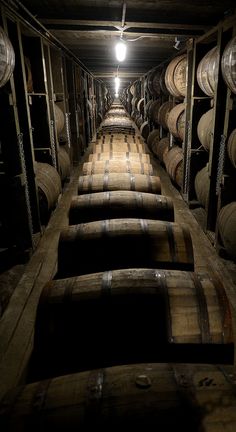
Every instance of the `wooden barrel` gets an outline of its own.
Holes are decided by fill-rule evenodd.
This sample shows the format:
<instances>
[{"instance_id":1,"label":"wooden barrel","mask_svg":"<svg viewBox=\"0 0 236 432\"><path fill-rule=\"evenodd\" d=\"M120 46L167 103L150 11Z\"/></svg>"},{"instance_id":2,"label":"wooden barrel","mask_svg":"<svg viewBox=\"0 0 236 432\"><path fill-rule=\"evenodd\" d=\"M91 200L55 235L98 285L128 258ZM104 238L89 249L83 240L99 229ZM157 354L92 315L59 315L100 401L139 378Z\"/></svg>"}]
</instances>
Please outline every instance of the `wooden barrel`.
<instances>
[{"instance_id":1,"label":"wooden barrel","mask_svg":"<svg viewBox=\"0 0 236 432\"><path fill-rule=\"evenodd\" d=\"M156 95L160 95L161 92L160 81L161 70L159 69L160 70L155 70L147 75L147 83L148 89L151 95L156 96Z\"/></svg>"},{"instance_id":2,"label":"wooden barrel","mask_svg":"<svg viewBox=\"0 0 236 432\"><path fill-rule=\"evenodd\" d=\"M145 175L141 174L119 173L114 173L108 174L98 174L83 176L79 176L78 189L78 194L84 194L88 193L97 192L119 190L131 190L140 192L161 193L161 187L160 178L156 176Z\"/></svg>"},{"instance_id":3,"label":"wooden barrel","mask_svg":"<svg viewBox=\"0 0 236 432\"><path fill-rule=\"evenodd\" d=\"M236 93L236 36L234 36L228 43L225 48L223 54L221 62L221 68L223 77L226 84L231 90L235 95Z\"/></svg>"},{"instance_id":4,"label":"wooden barrel","mask_svg":"<svg viewBox=\"0 0 236 432\"><path fill-rule=\"evenodd\" d=\"M110 192L102 192L77 196L72 199L69 212L69 225L75 225L81 223L89 222L97 220L124 218L139 218L170 221L170 222L174 221L174 214L173 203L171 199L165 196L154 194L129 191L114 191Z\"/></svg>"},{"instance_id":5,"label":"wooden barrel","mask_svg":"<svg viewBox=\"0 0 236 432\"><path fill-rule=\"evenodd\" d=\"M122 428L149 430L173 431L178 429L182 432L196 431L215 432L232 432L236 430L235 410L236 404L234 377L234 368L230 366L204 365L205 364L144 363L140 364L132 364L92 370L54 378L50 380L36 382L12 389L3 399L1 418L2 430L9 432L23 431L27 432L34 431L40 432L59 431L66 431L70 432L95 430L99 425L103 431L116 431ZM141 348L144 342L140 341Z\"/></svg>"},{"instance_id":6,"label":"wooden barrel","mask_svg":"<svg viewBox=\"0 0 236 432\"><path fill-rule=\"evenodd\" d=\"M15 55L13 47L7 35L4 31L2 27L0 29L0 51L1 55L0 62L0 87L3 87L8 81L12 75L15 67Z\"/></svg>"},{"instance_id":7,"label":"wooden barrel","mask_svg":"<svg viewBox=\"0 0 236 432\"><path fill-rule=\"evenodd\" d=\"M199 64L197 70L197 78L198 84L202 91L209 96L212 97L214 96L215 88L217 79L217 75L219 58L219 52L217 47L215 47L209 51L202 59Z\"/></svg>"},{"instance_id":8,"label":"wooden barrel","mask_svg":"<svg viewBox=\"0 0 236 432\"><path fill-rule=\"evenodd\" d=\"M211 138L212 131L213 125L213 108L208 111L202 115L198 123L197 130L197 132L199 140L204 148L208 151L210 150Z\"/></svg>"},{"instance_id":9,"label":"wooden barrel","mask_svg":"<svg viewBox=\"0 0 236 432\"><path fill-rule=\"evenodd\" d=\"M172 60L167 67L165 74L165 83L168 90L171 95L178 98L178 97L182 97L186 96L186 75L187 61L187 57L184 53L183 55L177 57Z\"/></svg>"},{"instance_id":10,"label":"wooden barrel","mask_svg":"<svg viewBox=\"0 0 236 432\"><path fill-rule=\"evenodd\" d=\"M62 181L63 181L67 178L70 177L70 159L68 154L65 148L61 146L58 152L58 170Z\"/></svg>"},{"instance_id":11,"label":"wooden barrel","mask_svg":"<svg viewBox=\"0 0 236 432\"><path fill-rule=\"evenodd\" d=\"M143 174L147 174L152 175L154 174L152 165L148 163L137 162L122 160L110 160L106 161L97 161L84 163L82 170L82 175L98 174L107 173L122 173Z\"/></svg>"},{"instance_id":12,"label":"wooden barrel","mask_svg":"<svg viewBox=\"0 0 236 432\"><path fill-rule=\"evenodd\" d=\"M141 98L138 103L137 106L137 108L141 115L144 116L144 98Z\"/></svg>"},{"instance_id":13,"label":"wooden barrel","mask_svg":"<svg viewBox=\"0 0 236 432\"><path fill-rule=\"evenodd\" d=\"M82 274L91 273L112 269L133 268L137 267L146 268L168 268L186 270L193 270L193 255L191 238L189 231L186 226L169 222L157 221L146 219L128 219L113 219L93 222L71 226L61 232L58 249L58 276L59 278Z\"/></svg>"},{"instance_id":14,"label":"wooden barrel","mask_svg":"<svg viewBox=\"0 0 236 432\"><path fill-rule=\"evenodd\" d=\"M236 168L236 129L234 129L231 133L228 139L227 145L227 149L228 155L233 166Z\"/></svg>"},{"instance_id":15,"label":"wooden barrel","mask_svg":"<svg viewBox=\"0 0 236 432\"><path fill-rule=\"evenodd\" d=\"M97 153L118 152L137 152L142 153L146 151L146 147L145 144L141 143L137 143L115 142L114 141L110 143L95 144L93 147L93 153Z\"/></svg>"},{"instance_id":16,"label":"wooden barrel","mask_svg":"<svg viewBox=\"0 0 236 432\"><path fill-rule=\"evenodd\" d=\"M150 122L146 121L145 122L144 121L140 127L140 132L143 138L146 140L150 132L150 128L149 123Z\"/></svg>"},{"instance_id":17,"label":"wooden barrel","mask_svg":"<svg viewBox=\"0 0 236 432\"><path fill-rule=\"evenodd\" d=\"M90 154L89 157L89 162L104 160L126 160L139 161L143 163L149 163L150 161L150 155L148 154L142 153L122 152L117 152L109 151L111 152L100 153Z\"/></svg>"},{"instance_id":18,"label":"wooden barrel","mask_svg":"<svg viewBox=\"0 0 236 432\"><path fill-rule=\"evenodd\" d=\"M226 251L231 259L235 261L236 259L236 202L232 202L225 206L220 210L218 218L218 227L221 239Z\"/></svg>"},{"instance_id":19,"label":"wooden barrel","mask_svg":"<svg viewBox=\"0 0 236 432\"><path fill-rule=\"evenodd\" d=\"M163 164L164 161L164 158L167 153L169 149L169 138L167 137L163 138L160 141L156 140L153 142L152 149L153 152Z\"/></svg>"},{"instance_id":20,"label":"wooden barrel","mask_svg":"<svg viewBox=\"0 0 236 432\"><path fill-rule=\"evenodd\" d=\"M186 104L182 103L181 104L177 104L175 107L170 110L167 121L167 124L170 131L175 137L181 139L183 142L185 130L185 105Z\"/></svg>"},{"instance_id":21,"label":"wooden barrel","mask_svg":"<svg viewBox=\"0 0 236 432\"><path fill-rule=\"evenodd\" d=\"M98 138L96 140L96 144L112 143L112 142L116 143L118 142L125 143L123 142L130 143L138 143L143 142L143 140L141 136L136 134L137 135L130 135L123 133L115 133L113 134L108 134L102 135Z\"/></svg>"},{"instance_id":22,"label":"wooden barrel","mask_svg":"<svg viewBox=\"0 0 236 432\"><path fill-rule=\"evenodd\" d=\"M140 129L143 123L143 118L141 115L137 117L135 122L136 122L137 127Z\"/></svg>"},{"instance_id":23,"label":"wooden barrel","mask_svg":"<svg viewBox=\"0 0 236 432\"><path fill-rule=\"evenodd\" d=\"M60 134L64 127L65 119L64 114L60 107L55 103L54 106L55 119L55 123L57 134Z\"/></svg>"},{"instance_id":24,"label":"wooden barrel","mask_svg":"<svg viewBox=\"0 0 236 432\"><path fill-rule=\"evenodd\" d=\"M173 102L169 101L165 102L160 106L158 113L158 122L164 129L168 129L168 125L167 123L169 115L170 112L173 107Z\"/></svg>"},{"instance_id":25,"label":"wooden barrel","mask_svg":"<svg viewBox=\"0 0 236 432\"><path fill-rule=\"evenodd\" d=\"M59 175L55 168L49 164L36 162L36 183L39 189L41 199L47 203L47 208L48 210L52 209L55 205L57 201L61 191L61 180Z\"/></svg>"},{"instance_id":26,"label":"wooden barrel","mask_svg":"<svg viewBox=\"0 0 236 432\"><path fill-rule=\"evenodd\" d=\"M36 320L36 335L34 343L35 350L34 356L38 358L32 368L35 372L35 379L38 379L67 374L75 371L128 363L168 361L175 362L184 358L185 362L194 361L208 363L212 361L219 363L233 361L233 329L230 308L224 289L220 282L211 278L206 274L170 270L166 271L154 269L123 269L101 273L96 273L65 279L50 281L44 288L39 303ZM140 349L140 340L145 341L145 350ZM109 331L106 330L109 322Z\"/></svg>"},{"instance_id":27,"label":"wooden barrel","mask_svg":"<svg viewBox=\"0 0 236 432\"><path fill-rule=\"evenodd\" d=\"M155 140L158 140L159 142L160 137L160 133L159 129L155 129L151 131L148 136L147 140L147 144L150 150L152 147L152 145Z\"/></svg>"},{"instance_id":28,"label":"wooden barrel","mask_svg":"<svg viewBox=\"0 0 236 432\"><path fill-rule=\"evenodd\" d=\"M177 146L173 146L165 155L164 160L166 168L167 171L171 178L171 179L181 186L181 184L177 183L178 182L176 181L181 182L181 176L179 171L178 170L178 175L177 177L177 173L178 167L182 164L183 164L183 149Z\"/></svg>"},{"instance_id":29,"label":"wooden barrel","mask_svg":"<svg viewBox=\"0 0 236 432\"><path fill-rule=\"evenodd\" d=\"M195 190L197 198L200 204L205 208L207 207L209 195L210 182L208 169L208 165L205 166L205 167L200 170L197 174L195 178Z\"/></svg>"},{"instance_id":30,"label":"wooden barrel","mask_svg":"<svg viewBox=\"0 0 236 432\"><path fill-rule=\"evenodd\" d=\"M160 99L153 101L149 109L149 118L153 123L158 124L158 114L160 107Z\"/></svg>"},{"instance_id":31,"label":"wooden barrel","mask_svg":"<svg viewBox=\"0 0 236 432\"><path fill-rule=\"evenodd\" d=\"M169 93L165 83L165 76L166 70L167 69L163 68L160 76L160 85L161 91L163 95L169 95Z\"/></svg>"}]
</instances>

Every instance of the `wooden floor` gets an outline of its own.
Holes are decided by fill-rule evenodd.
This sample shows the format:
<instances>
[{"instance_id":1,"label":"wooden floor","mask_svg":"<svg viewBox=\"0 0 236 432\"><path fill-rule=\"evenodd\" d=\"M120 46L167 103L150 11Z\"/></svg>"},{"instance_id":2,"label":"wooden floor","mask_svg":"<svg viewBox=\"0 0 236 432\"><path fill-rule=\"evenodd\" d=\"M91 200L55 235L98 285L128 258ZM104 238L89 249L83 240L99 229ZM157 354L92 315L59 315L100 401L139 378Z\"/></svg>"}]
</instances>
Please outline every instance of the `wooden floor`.
<instances>
[{"instance_id":1,"label":"wooden floor","mask_svg":"<svg viewBox=\"0 0 236 432\"><path fill-rule=\"evenodd\" d=\"M73 169L70 183L66 184L64 191L57 208L52 216L38 247L27 265L24 273L11 297L9 305L0 322L0 399L11 388L24 381L28 361L32 351L34 331L34 324L38 300L42 289L45 283L55 275L57 263L57 246L60 231L68 224L67 212L73 195L76 195L77 181L81 165ZM236 319L236 288L228 271L200 227L178 191L172 184L165 170L156 162L156 167L162 183L162 194L171 197L174 203L175 211L175 221L182 223L186 223L190 229L194 247L195 271L208 272L221 280L225 288L231 303L234 318Z\"/></svg>"}]
</instances>

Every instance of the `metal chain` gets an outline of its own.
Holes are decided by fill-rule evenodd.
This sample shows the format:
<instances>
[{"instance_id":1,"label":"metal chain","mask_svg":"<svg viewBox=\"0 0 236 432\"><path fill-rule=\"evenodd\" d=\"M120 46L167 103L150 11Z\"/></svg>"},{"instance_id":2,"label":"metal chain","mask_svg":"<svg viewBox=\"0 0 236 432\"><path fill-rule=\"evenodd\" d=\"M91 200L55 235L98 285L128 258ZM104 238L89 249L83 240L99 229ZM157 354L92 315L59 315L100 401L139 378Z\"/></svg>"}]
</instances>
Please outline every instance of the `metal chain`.
<instances>
[{"instance_id":1,"label":"metal chain","mask_svg":"<svg viewBox=\"0 0 236 432\"><path fill-rule=\"evenodd\" d=\"M57 169L56 152L55 135L54 119L50 121L51 138L51 142L52 158L52 162L55 169Z\"/></svg>"},{"instance_id":2,"label":"metal chain","mask_svg":"<svg viewBox=\"0 0 236 432\"><path fill-rule=\"evenodd\" d=\"M187 147L186 160L185 169L185 173L183 189L183 192L186 196L187 192L187 189L189 177L189 167L191 151L191 132L190 123L188 120L187 125L187 144L186 142Z\"/></svg>"},{"instance_id":3,"label":"metal chain","mask_svg":"<svg viewBox=\"0 0 236 432\"><path fill-rule=\"evenodd\" d=\"M68 144L69 149L71 146L71 135L70 122L69 118L71 114L72 113L65 113L66 121L66 129Z\"/></svg>"},{"instance_id":4,"label":"metal chain","mask_svg":"<svg viewBox=\"0 0 236 432\"><path fill-rule=\"evenodd\" d=\"M28 218L29 226L31 237L33 236L33 222L32 218L31 207L29 189L27 174L25 159L25 156L23 144L23 133L19 133L17 137L21 163L22 172L25 184L25 194L27 209Z\"/></svg>"},{"instance_id":5,"label":"metal chain","mask_svg":"<svg viewBox=\"0 0 236 432\"><path fill-rule=\"evenodd\" d=\"M225 147L226 137L225 135L221 135L220 147L219 151L219 155L217 171L216 188L216 195L219 195L221 182L223 171L225 159Z\"/></svg>"}]
</instances>

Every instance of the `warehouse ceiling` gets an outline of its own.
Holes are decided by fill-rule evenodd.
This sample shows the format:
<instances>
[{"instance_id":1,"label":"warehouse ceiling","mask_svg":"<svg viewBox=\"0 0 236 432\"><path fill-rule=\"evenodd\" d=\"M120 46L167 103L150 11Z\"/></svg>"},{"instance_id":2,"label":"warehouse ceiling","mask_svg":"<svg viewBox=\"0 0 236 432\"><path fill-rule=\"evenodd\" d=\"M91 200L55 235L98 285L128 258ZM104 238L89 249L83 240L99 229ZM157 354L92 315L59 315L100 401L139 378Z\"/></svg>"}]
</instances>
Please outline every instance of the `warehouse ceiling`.
<instances>
[{"instance_id":1,"label":"warehouse ceiling","mask_svg":"<svg viewBox=\"0 0 236 432\"><path fill-rule=\"evenodd\" d=\"M19 6L24 6L58 39L77 56L90 71L97 77L105 81L107 85L113 87L113 78L116 73L118 64L115 58L114 46L123 31L123 39L127 41L128 46L127 59L119 65L119 74L123 86L127 86L130 82L157 65L176 54L175 42L179 40L178 48L182 49L189 38L198 37L225 17L233 13L235 8L235 0L188 0L184 2L180 0L59 0L25 0L21 2L12 0Z\"/></svg>"}]
</instances>

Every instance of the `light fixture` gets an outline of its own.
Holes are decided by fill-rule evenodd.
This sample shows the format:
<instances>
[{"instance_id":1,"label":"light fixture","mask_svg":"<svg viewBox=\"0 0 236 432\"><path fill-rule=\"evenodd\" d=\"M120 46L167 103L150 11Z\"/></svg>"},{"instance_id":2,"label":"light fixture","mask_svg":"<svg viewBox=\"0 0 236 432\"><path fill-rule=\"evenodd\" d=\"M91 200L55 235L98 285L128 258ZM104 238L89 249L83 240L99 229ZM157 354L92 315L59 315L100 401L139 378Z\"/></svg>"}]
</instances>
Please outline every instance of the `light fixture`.
<instances>
[{"instance_id":1,"label":"light fixture","mask_svg":"<svg viewBox=\"0 0 236 432\"><path fill-rule=\"evenodd\" d=\"M120 79L117 75L115 78L115 93L118 94L118 91L120 87Z\"/></svg>"},{"instance_id":2,"label":"light fixture","mask_svg":"<svg viewBox=\"0 0 236 432\"><path fill-rule=\"evenodd\" d=\"M124 41L122 40L121 40L116 44L115 48L116 56L117 61L122 62L125 60L126 56L127 47Z\"/></svg>"}]
</instances>

